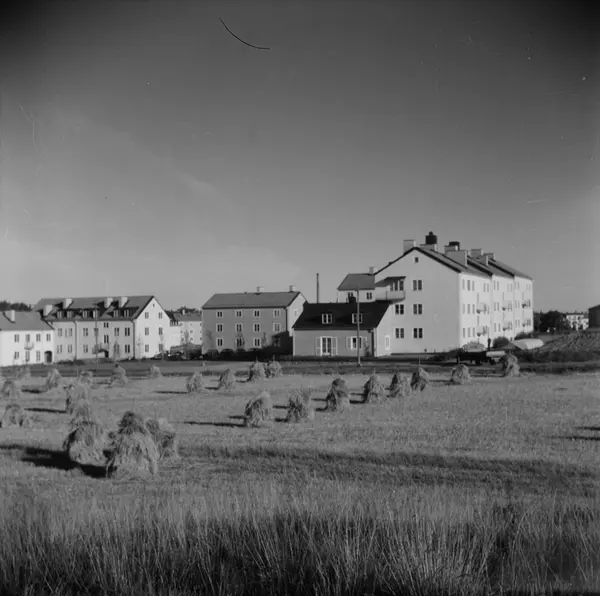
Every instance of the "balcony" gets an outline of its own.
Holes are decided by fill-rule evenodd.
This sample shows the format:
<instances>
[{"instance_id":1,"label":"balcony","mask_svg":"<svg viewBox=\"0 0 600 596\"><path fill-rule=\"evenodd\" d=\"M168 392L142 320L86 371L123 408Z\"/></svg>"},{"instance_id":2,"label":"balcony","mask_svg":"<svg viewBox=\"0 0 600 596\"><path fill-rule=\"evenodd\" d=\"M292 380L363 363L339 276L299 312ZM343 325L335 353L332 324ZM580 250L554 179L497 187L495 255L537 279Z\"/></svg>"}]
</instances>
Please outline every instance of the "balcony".
<instances>
[{"instance_id":1,"label":"balcony","mask_svg":"<svg viewBox=\"0 0 600 596\"><path fill-rule=\"evenodd\" d=\"M26 341L24 345L24 349L27 351L33 350L34 346L34 343L30 341Z\"/></svg>"},{"instance_id":2,"label":"balcony","mask_svg":"<svg viewBox=\"0 0 600 596\"><path fill-rule=\"evenodd\" d=\"M488 333L488 327L486 326L477 326L476 328L476 332L477 336L487 335Z\"/></svg>"},{"instance_id":3,"label":"balcony","mask_svg":"<svg viewBox=\"0 0 600 596\"><path fill-rule=\"evenodd\" d=\"M511 300L506 300L502 301L502 310L512 310L513 305Z\"/></svg>"},{"instance_id":4,"label":"balcony","mask_svg":"<svg viewBox=\"0 0 600 596\"><path fill-rule=\"evenodd\" d=\"M508 322L504 322L502 325L503 330L508 330L512 329L512 323Z\"/></svg>"},{"instance_id":5,"label":"balcony","mask_svg":"<svg viewBox=\"0 0 600 596\"><path fill-rule=\"evenodd\" d=\"M485 303L477 303L476 308L477 312L480 313L489 313L489 305Z\"/></svg>"},{"instance_id":6,"label":"balcony","mask_svg":"<svg viewBox=\"0 0 600 596\"><path fill-rule=\"evenodd\" d=\"M531 306L531 300L529 299L524 299L522 302L522 308L530 308Z\"/></svg>"},{"instance_id":7,"label":"balcony","mask_svg":"<svg viewBox=\"0 0 600 596\"><path fill-rule=\"evenodd\" d=\"M405 290L386 290L382 299L394 302L405 300Z\"/></svg>"}]
</instances>

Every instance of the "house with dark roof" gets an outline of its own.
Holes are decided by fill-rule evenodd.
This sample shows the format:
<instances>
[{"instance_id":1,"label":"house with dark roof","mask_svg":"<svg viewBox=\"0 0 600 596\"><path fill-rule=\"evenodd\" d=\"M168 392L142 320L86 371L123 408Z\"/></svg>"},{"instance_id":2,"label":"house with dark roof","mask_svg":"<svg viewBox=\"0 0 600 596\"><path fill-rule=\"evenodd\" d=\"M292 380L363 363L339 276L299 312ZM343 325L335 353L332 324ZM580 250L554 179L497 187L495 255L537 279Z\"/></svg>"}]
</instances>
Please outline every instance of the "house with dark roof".
<instances>
[{"instance_id":1,"label":"house with dark roof","mask_svg":"<svg viewBox=\"0 0 600 596\"><path fill-rule=\"evenodd\" d=\"M109 357L117 360L149 358L169 350L170 317L154 295L141 295L136 296L64 298L42 298L34 307L34 311L56 330L55 345L55 361L79 359L83 360Z\"/></svg>"},{"instance_id":2,"label":"house with dark roof","mask_svg":"<svg viewBox=\"0 0 600 596\"><path fill-rule=\"evenodd\" d=\"M305 303L303 311L294 326L294 356L345 357L356 357L359 349L361 356L379 357L391 354L391 327L393 315L393 304L385 299L358 304L350 302L324 303Z\"/></svg>"},{"instance_id":3,"label":"house with dark roof","mask_svg":"<svg viewBox=\"0 0 600 596\"><path fill-rule=\"evenodd\" d=\"M290 286L288 291L265 292L263 287L258 286L255 292L231 293L214 294L202 307L203 341L203 351L231 349L235 351L266 350L281 354L291 354L293 347L293 326L300 315L306 299L294 286Z\"/></svg>"},{"instance_id":4,"label":"house with dark roof","mask_svg":"<svg viewBox=\"0 0 600 596\"><path fill-rule=\"evenodd\" d=\"M54 355L54 343L55 331L38 313L34 312L9 310L0 312L0 367L52 363Z\"/></svg>"},{"instance_id":5,"label":"house with dark roof","mask_svg":"<svg viewBox=\"0 0 600 596\"><path fill-rule=\"evenodd\" d=\"M496 258L495 253L485 253L480 249L463 250L456 240L438 250L437 236L430 232L421 246L414 240L404 240L402 254L379 269L372 267L368 273L347 275L338 288L338 300L355 302L358 294L361 303L372 301L387 300L393 303L395 316L392 332L392 353L419 353L449 350L466 344L479 343L486 346L502 335L512 340L518 333L533 331L533 278Z\"/></svg>"}]
</instances>

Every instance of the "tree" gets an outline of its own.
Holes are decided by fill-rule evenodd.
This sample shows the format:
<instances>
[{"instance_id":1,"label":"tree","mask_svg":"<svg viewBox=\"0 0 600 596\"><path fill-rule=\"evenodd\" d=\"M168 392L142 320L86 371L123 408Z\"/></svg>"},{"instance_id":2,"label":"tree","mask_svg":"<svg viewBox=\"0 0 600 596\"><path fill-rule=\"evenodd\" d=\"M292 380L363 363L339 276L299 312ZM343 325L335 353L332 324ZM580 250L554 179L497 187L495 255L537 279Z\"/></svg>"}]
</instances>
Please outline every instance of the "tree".
<instances>
[{"instance_id":1,"label":"tree","mask_svg":"<svg viewBox=\"0 0 600 596\"><path fill-rule=\"evenodd\" d=\"M13 310L21 312L29 312L33 309L30 306L22 302L13 302L2 300L0 303L0 311L4 311Z\"/></svg>"},{"instance_id":2,"label":"tree","mask_svg":"<svg viewBox=\"0 0 600 596\"><path fill-rule=\"evenodd\" d=\"M566 317L563 313L553 310L555 311L549 311L545 313L540 313L540 331L544 333L553 331L562 332L570 330L570 325Z\"/></svg>"},{"instance_id":3,"label":"tree","mask_svg":"<svg viewBox=\"0 0 600 596\"><path fill-rule=\"evenodd\" d=\"M205 342L208 344L207 349L214 349L214 338L212 330L208 329L207 328L204 332L207 341Z\"/></svg>"},{"instance_id":4,"label":"tree","mask_svg":"<svg viewBox=\"0 0 600 596\"><path fill-rule=\"evenodd\" d=\"M191 334L189 330L190 329L184 329L183 334L182 340L182 344L186 358L189 359L190 353L193 345L191 339Z\"/></svg>"}]
</instances>

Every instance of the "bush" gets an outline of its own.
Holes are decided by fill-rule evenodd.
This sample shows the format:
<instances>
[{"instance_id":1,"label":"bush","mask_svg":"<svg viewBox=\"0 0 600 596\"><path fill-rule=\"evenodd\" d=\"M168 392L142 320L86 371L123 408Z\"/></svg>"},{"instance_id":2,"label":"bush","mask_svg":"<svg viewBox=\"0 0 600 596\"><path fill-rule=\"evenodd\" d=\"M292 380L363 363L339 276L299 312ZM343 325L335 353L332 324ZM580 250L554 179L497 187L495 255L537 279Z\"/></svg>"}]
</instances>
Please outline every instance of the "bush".
<instances>
[{"instance_id":1,"label":"bush","mask_svg":"<svg viewBox=\"0 0 600 596\"><path fill-rule=\"evenodd\" d=\"M492 347L495 349L500 349L510 344L510 340L508 338L504 337L498 337L493 340Z\"/></svg>"}]
</instances>

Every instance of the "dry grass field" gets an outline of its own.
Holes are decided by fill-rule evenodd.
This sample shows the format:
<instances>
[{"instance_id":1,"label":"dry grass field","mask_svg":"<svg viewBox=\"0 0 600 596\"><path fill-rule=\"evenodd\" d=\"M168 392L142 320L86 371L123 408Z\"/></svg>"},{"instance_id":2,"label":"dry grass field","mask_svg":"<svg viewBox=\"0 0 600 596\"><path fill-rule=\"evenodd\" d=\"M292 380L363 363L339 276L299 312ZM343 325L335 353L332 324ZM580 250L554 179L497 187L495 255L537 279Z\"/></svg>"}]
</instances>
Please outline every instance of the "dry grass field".
<instances>
[{"instance_id":1,"label":"dry grass field","mask_svg":"<svg viewBox=\"0 0 600 596\"><path fill-rule=\"evenodd\" d=\"M133 380L122 388L109 388L104 379L92 387L93 410L106 428L113 430L126 410L169 421L178 434L180 458L160 462L157 476L134 479L107 479L101 466L74 466L61 448L67 431L64 390L37 393L44 380L34 378L24 383L22 403L34 420L32 428L0 429L0 534L0 594L427 594L590 593L600 591L600 498L600 374L476 378L468 385L451 386L439 375L424 392L378 403L361 404L361 390L366 374L346 375L352 405L348 411L324 412L325 398L334 376L290 376L239 385L230 393L216 390L217 377L206 377L206 394L187 395L185 377ZM245 403L264 389L270 393L274 409L274 423L259 429L242 425ZM315 419L296 424L285 422L287 399L292 389L311 389L316 410ZM382 375L386 387L392 377Z\"/></svg>"}]
</instances>

